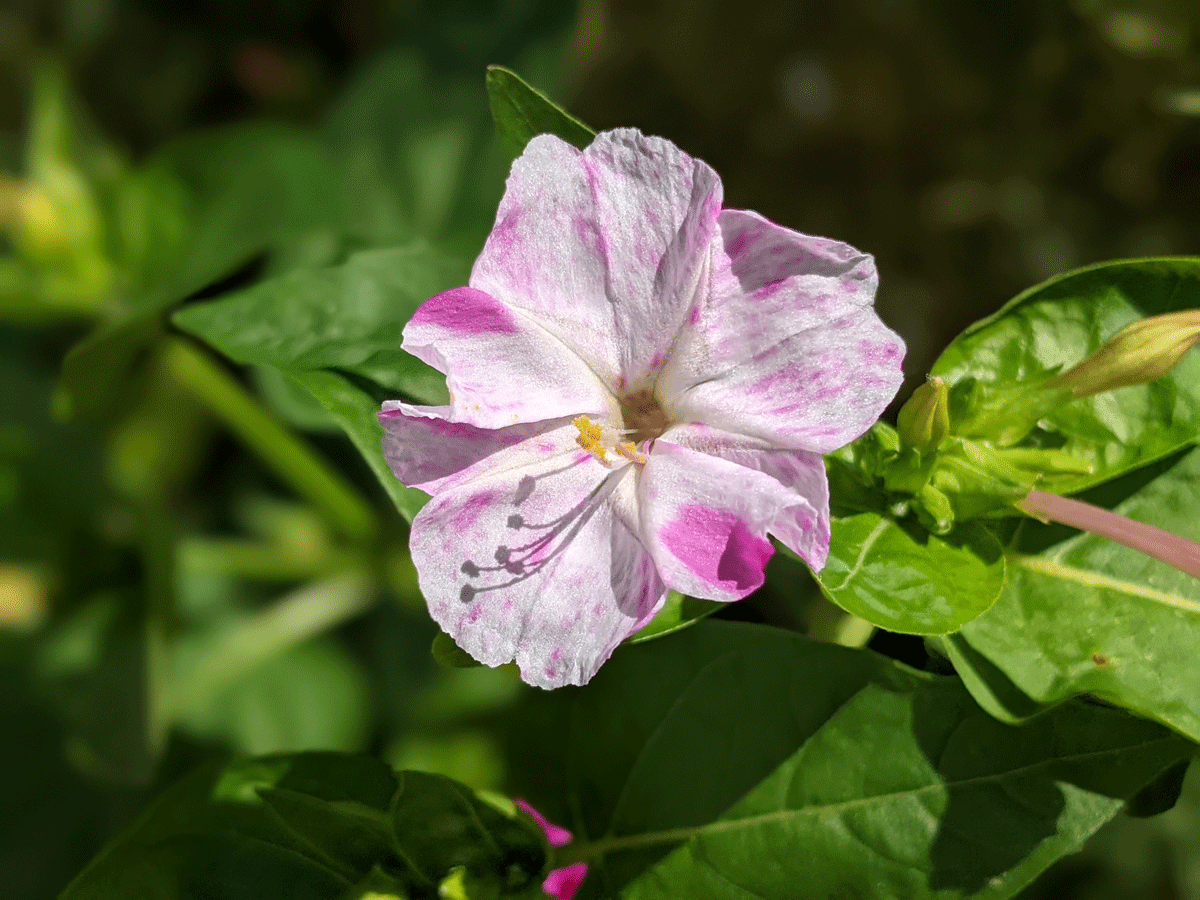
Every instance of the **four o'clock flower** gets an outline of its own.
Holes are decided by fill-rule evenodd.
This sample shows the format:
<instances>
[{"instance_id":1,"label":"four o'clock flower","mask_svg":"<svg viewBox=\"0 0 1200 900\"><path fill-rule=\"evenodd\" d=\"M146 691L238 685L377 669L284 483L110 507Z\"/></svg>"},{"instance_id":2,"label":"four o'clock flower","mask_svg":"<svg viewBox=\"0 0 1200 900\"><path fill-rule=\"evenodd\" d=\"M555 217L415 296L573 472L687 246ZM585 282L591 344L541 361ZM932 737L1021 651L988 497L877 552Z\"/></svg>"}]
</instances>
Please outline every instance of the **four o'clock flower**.
<instances>
[{"instance_id":1,"label":"four o'clock flower","mask_svg":"<svg viewBox=\"0 0 1200 900\"><path fill-rule=\"evenodd\" d=\"M386 402L381 413L386 456L399 481L433 495L411 524L411 552L432 617L472 656L488 666L516 660L526 682L545 687L586 683L620 642L649 623L671 589L709 600L736 601L762 585L773 536L819 570L825 562L830 534L827 485L822 456L854 439L874 423L901 383L902 342L872 311L877 276L872 258L840 242L796 233L750 212L722 208L722 185L714 171L665 140L620 128L600 135L582 152L550 134L534 138L513 166L497 220L466 285L426 300L404 330L403 348L446 374L451 403L441 408Z\"/></svg>"}]
</instances>

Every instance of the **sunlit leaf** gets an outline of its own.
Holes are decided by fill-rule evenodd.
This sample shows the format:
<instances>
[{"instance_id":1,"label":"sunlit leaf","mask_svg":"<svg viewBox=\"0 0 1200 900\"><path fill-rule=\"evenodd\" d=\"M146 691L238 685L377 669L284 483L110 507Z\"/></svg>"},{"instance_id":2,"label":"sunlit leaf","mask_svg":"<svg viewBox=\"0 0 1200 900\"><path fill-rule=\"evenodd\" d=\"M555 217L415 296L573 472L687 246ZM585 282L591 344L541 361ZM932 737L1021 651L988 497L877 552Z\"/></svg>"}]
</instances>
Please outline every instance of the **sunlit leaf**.
<instances>
[{"instance_id":1,"label":"sunlit leaf","mask_svg":"<svg viewBox=\"0 0 1200 900\"><path fill-rule=\"evenodd\" d=\"M901 523L872 512L833 520L830 557L817 579L827 597L850 613L891 631L919 634L950 633L984 612L995 600L1004 584L1005 567L999 541L978 522L965 522L946 535L932 535L915 523Z\"/></svg>"},{"instance_id":2,"label":"sunlit leaf","mask_svg":"<svg viewBox=\"0 0 1200 900\"><path fill-rule=\"evenodd\" d=\"M511 156L518 157L530 139L539 134L551 133L579 148L583 148L591 143L595 135L593 131L539 91L529 85L515 73L501 66L490 66L487 75L487 88L496 129Z\"/></svg>"}]
</instances>

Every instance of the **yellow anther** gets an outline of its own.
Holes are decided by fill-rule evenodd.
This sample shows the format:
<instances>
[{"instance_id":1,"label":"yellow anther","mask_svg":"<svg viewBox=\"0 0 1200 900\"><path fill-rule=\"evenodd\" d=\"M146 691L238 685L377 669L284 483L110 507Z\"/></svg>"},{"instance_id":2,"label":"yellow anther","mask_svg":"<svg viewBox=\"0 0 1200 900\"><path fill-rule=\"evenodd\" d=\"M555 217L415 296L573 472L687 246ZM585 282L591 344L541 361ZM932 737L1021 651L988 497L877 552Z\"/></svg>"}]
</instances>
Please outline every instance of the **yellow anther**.
<instances>
[{"instance_id":1,"label":"yellow anther","mask_svg":"<svg viewBox=\"0 0 1200 900\"><path fill-rule=\"evenodd\" d=\"M622 441L615 448L620 455L634 462L644 465L647 461L647 457L639 451L634 443L630 441Z\"/></svg>"},{"instance_id":2,"label":"yellow anther","mask_svg":"<svg viewBox=\"0 0 1200 900\"><path fill-rule=\"evenodd\" d=\"M644 465L648 458L639 450L634 442L620 439L623 433L614 427L594 422L586 416L578 416L572 421L579 433L576 439L576 443L606 466L611 466L612 462L609 457L610 452L633 462Z\"/></svg>"},{"instance_id":3,"label":"yellow anther","mask_svg":"<svg viewBox=\"0 0 1200 900\"><path fill-rule=\"evenodd\" d=\"M597 458L602 464L609 465L606 450L601 444L604 430L602 426L591 421L588 417L582 415L573 419L573 424L579 431L576 441L580 447Z\"/></svg>"}]
</instances>

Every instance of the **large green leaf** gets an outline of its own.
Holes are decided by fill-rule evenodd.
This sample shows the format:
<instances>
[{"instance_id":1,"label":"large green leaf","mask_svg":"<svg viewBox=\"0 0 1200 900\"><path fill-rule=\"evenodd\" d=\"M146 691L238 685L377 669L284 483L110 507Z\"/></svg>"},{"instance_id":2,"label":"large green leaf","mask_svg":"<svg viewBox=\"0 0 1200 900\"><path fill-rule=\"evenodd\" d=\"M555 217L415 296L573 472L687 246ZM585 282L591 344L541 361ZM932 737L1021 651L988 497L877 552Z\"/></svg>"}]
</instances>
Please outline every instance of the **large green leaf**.
<instances>
[{"instance_id":1,"label":"large green leaf","mask_svg":"<svg viewBox=\"0 0 1200 900\"><path fill-rule=\"evenodd\" d=\"M501 66L490 66L487 75L487 88L497 132L512 157L519 156L530 139L539 134L551 133L579 148L587 147L596 135L593 131L543 94L529 85L515 73Z\"/></svg>"},{"instance_id":2,"label":"large green leaf","mask_svg":"<svg viewBox=\"0 0 1200 900\"><path fill-rule=\"evenodd\" d=\"M900 522L871 512L833 520L830 553L825 568L816 576L826 596L847 611L890 631L919 634L941 634L952 632L984 612L995 601L1004 584L1005 567L1000 544L988 530L977 522L964 522L946 535L932 535L914 522Z\"/></svg>"},{"instance_id":3,"label":"large green leaf","mask_svg":"<svg viewBox=\"0 0 1200 900\"><path fill-rule=\"evenodd\" d=\"M234 900L285 897L301 900L340 900L364 882L384 886L405 898L438 898L440 884L458 868L497 898L535 896L546 860L544 838L529 818L481 800L467 788L444 777L414 772L395 773L385 764L370 757L323 753L238 760L220 769L202 769L162 795L128 831L114 840L63 893L62 900L191 900L202 896Z\"/></svg>"},{"instance_id":4,"label":"large green leaf","mask_svg":"<svg viewBox=\"0 0 1200 900\"><path fill-rule=\"evenodd\" d=\"M400 349L402 329L420 303L437 292L466 281L466 263L423 245L360 252L338 267L285 274L214 301L188 306L174 315L174 322L240 363L271 366L294 373L316 370L337 370L424 402L442 402L445 398L443 377Z\"/></svg>"},{"instance_id":5,"label":"large green leaf","mask_svg":"<svg viewBox=\"0 0 1200 900\"><path fill-rule=\"evenodd\" d=\"M622 892L625 898L720 898L736 896L798 900L834 897L911 898L1009 898L1054 860L1079 848L1087 836L1148 782L1190 752L1186 743L1161 729L1112 711L1073 704L1018 730L995 721L978 709L958 683L940 682L901 692L870 685L835 712L797 752L717 821L691 829L686 843Z\"/></svg>"},{"instance_id":6,"label":"large green leaf","mask_svg":"<svg viewBox=\"0 0 1200 900\"><path fill-rule=\"evenodd\" d=\"M999 878L991 896L1008 897L1054 859L1072 850L1120 808L1123 801L1191 751L1188 744L1161 728L1117 712L1071 703L1028 729L998 724L975 705L957 680L922 675L867 651L813 643L777 629L708 620L650 645L621 648L585 690L530 695L516 720L513 764L519 791L577 836L567 854L590 861L587 897L611 896L626 886L633 896L826 898L832 896L968 896Z\"/></svg>"},{"instance_id":7,"label":"large green leaf","mask_svg":"<svg viewBox=\"0 0 1200 900\"><path fill-rule=\"evenodd\" d=\"M1169 258L1106 263L1056 277L1021 294L995 314L973 325L951 343L934 365L931 373L950 383L952 423L972 394L1038 380L1081 362L1121 328L1145 316L1200 306L1200 258ZM1089 474L1055 476L1054 491L1064 493L1075 492L1156 460L1200 438L1200 352L1187 355L1170 374L1150 384L1117 389L1065 404L1044 418L1025 444L1061 450L1091 466Z\"/></svg>"},{"instance_id":8,"label":"large green leaf","mask_svg":"<svg viewBox=\"0 0 1200 900\"><path fill-rule=\"evenodd\" d=\"M1047 530L1029 523L1024 543L1008 554L1009 579L997 603L988 613L966 626L961 633L970 648L1036 703L1053 703L1077 694L1090 693L1162 721L1195 740L1200 740L1200 661L1195 650L1200 644L1200 582L1176 569L1106 539L1083 533L1040 552L1029 545ZM1117 507L1117 512L1195 540L1200 538L1200 525L1195 512L1200 506L1200 451L1192 451Z\"/></svg>"},{"instance_id":9,"label":"large green leaf","mask_svg":"<svg viewBox=\"0 0 1200 900\"><path fill-rule=\"evenodd\" d=\"M466 262L423 245L357 253L341 266L313 271L300 271L269 279L254 287L208 303L192 305L175 314L174 322L239 362L274 367L311 394L352 439L400 510L410 518L425 500L424 495L399 485L381 455L382 429L375 417L382 399L404 397L425 403L445 402L444 377L400 349L401 331L417 306L431 295L466 280Z\"/></svg>"}]
</instances>

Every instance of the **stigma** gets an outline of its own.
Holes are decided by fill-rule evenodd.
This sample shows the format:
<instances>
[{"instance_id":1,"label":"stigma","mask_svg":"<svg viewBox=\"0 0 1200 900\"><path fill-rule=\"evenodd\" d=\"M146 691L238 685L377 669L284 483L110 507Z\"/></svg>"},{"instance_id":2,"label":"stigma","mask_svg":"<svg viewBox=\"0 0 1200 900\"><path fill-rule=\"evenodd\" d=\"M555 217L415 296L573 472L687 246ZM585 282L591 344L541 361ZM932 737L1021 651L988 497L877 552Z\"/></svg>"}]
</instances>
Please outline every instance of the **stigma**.
<instances>
[{"instance_id":1,"label":"stigma","mask_svg":"<svg viewBox=\"0 0 1200 900\"><path fill-rule=\"evenodd\" d=\"M620 458L643 465L647 462L647 458L632 441L626 440L623 432L611 426L594 422L586 416L582 415L575 418L572 423L579 432L575 442L605 466L612 467L617 460L609 458L610 453Z\"/></svg>"}]
</instances>

